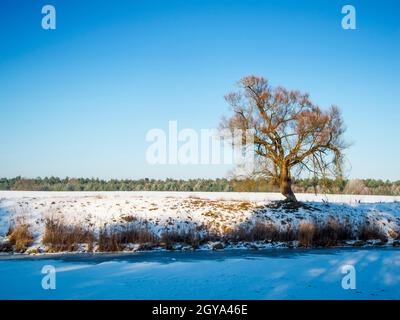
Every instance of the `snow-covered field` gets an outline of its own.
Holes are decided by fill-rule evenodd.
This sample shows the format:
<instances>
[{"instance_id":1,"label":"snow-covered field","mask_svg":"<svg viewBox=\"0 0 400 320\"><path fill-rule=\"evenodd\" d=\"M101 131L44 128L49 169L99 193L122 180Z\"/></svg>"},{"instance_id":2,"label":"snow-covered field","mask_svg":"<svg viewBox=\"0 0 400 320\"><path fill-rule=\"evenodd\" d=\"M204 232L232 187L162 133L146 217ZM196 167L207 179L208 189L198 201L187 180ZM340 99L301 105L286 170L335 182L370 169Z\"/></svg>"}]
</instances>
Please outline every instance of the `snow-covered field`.
<instances>
[{"instance_id":1,"label":"snow-covered field","mask_svg":"<svg viewBox=\"0 0 400 320\"><path fill-rule=\"evenodd\" d=\"M286 210L270 207L271 201L284 199L279 193L243 193L161 192L15 192L1 191L0 196L0 241L4 238L10 226L19 219L30 225L35 238L34 248L40 246L46 218L62 218L67 225L79 225L97 231L104 226L121 225L133 220L145 222L147 227L159 235L166 230L182 230L204 226L221 234L242 225L262 221L271 222L280 227L295 226L302 221L314 220L321 221L333 217L341 221L345 221L355 228L366 218L379 224L388 235L390 244L392 235L400 232L400 197L385 196L331 195L297 194L298 199L312 206L315 210L304 208L297 210Z\"/></svg>"},{"instance_id":2,"label":"snow-covered field","mask_svg":"<svg viewBox=\"0 0 400 320\"><path fill-rule=\"evenodd\" d=\"M265 250L256 251L240 250L230 251L160 252L134 253L113 256L107 255L72 255L56 257L11 258L7 256L0 257L0 299L400 299L400 255L397 249L369 249ZM41 285L44 275L41 271L46 264L56 268L55 290L44 290ZM355 269L355 289L343 289L342 280L345 276L342 272L342 266L351 264Z\"/></svg>"}]
</instances>

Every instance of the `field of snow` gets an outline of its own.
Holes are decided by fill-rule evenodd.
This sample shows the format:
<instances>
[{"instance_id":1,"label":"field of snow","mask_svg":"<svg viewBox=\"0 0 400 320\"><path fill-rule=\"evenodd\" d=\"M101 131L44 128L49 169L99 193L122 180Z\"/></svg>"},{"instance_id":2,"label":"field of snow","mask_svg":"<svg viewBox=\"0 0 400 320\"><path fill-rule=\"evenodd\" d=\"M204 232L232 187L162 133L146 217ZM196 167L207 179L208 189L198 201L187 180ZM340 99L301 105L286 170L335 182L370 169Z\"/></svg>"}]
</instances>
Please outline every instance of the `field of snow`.
<instances>
[{"instance_id":1,"label":"field of snow","mask_svg":"<svg viewBox=\"0 0 400 320\"><path fill-rule=\"evenodd\" d=\"M385 196L331 195L297 194L298 199L312 206L315 210L304 208L297 210L286 210L270 207L272 201L284 199L279 193L243 193L161 192L17 192L1 191L0 196L0 240L5 237L10 226L17 220L21 220L30 225L35 237L34 246L39 246L44 229L45 219L51 217L62 218L67 225L79 225L96 231L105 226L122 225L132 220L145 221L147 227L159 235L166 230L182 230L205 225L216 232L223 233L240 225L262 221L270 222L282 227L310 220L321 221L331 217L344 221L355 227L366 218L380 225L390 237L400 231L400 197Z\"/></svg>"},{"instance_id":2,"label":"field of snow","mask_svg":"<svg viewBox=\"0 0 400 320\"><path fill-rule=\"evenodd\" d=\"M18 258L6 256L0 257L0 299L400 299L400 256L397 249L367 249L269 250L249 251L241 250L229 251L161 252L133 253L122 255L70 255L58 257L22 257ZM46 264L56 268L56 288L52 290L43 290L41 283L44 276L41 271ZM343 289L342 280L345 275L341 273L342 266L351 264L355 269L355 289Z\"/></svg>"}]
</instances>

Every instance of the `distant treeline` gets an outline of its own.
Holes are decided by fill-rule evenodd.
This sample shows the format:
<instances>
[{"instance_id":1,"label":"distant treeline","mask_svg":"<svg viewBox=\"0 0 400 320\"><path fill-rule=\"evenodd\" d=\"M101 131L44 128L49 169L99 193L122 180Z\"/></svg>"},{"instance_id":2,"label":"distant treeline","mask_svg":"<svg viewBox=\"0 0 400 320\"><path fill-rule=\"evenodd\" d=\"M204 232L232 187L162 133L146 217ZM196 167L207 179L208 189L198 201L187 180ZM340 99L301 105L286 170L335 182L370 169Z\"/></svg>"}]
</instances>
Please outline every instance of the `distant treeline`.
<instances>
[{"instance_id":1,"label":"distant treeline","mask_svg":"<svg viewBox=\"0 0 400 320\"><path fill-rule=\"evenodd\" d=\"M0 190L33 191L185 191L228 192L236 191L241 192L278 192L277 187L270 181L263 179L227 179L223 178L217 179L197 179L181 180L171 179L159 180L153 179L123 180L108 180L81 178L64 178L50 177L30 179L19 177L9 179L5 178L0 178ZM359 180L303 179L295 180L293 188L295 192L316 193L314 192L329 193L361 194L384 195L400 195L400 180L395 182L369 179Z\"/></svg>"}]
</instances>

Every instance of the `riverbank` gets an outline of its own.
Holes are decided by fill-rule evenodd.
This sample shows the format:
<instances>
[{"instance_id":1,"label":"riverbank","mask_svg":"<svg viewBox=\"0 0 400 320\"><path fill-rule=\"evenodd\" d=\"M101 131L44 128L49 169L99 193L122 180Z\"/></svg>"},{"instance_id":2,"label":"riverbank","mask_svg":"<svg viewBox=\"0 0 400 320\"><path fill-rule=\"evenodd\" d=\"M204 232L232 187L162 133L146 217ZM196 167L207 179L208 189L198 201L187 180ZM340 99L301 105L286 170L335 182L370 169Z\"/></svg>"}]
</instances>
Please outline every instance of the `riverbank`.
<instances>
[{"instance_id":1,"label":"riverbank","mask_svg":"<svg viewBox=\"0 0 400 320\"><path fill-rule=\"evenodd\" d=\"M194 250L251 249L354 246L400 246L400 197L300 194L296 196L303 204L295 206L280 202L283 196L273 193L200 193L178 192L0 192L0 252L23 252L32 254L62 252L122 252L157 250L189 251Z\"/></svg>"}]
</instances>

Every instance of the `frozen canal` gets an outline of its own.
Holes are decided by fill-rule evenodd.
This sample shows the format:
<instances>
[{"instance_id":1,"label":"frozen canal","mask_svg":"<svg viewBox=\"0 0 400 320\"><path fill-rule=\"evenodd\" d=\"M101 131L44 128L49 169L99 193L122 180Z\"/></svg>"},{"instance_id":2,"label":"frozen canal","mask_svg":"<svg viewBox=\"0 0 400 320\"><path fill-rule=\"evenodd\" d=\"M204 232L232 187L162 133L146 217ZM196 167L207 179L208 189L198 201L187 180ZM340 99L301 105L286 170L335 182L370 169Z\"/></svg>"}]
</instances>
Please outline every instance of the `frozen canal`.
<instances>
[{"instance_id":1,"label":"frozen canal","mask_svg":"<svg viewBox=\"0 0 400 320\"><path fill-rule=\"evenodd\" d=\"M385 249L341 249L246 251L196 252L155 252L118 255L76 255L44 257L20 257L0 256L0 299L400 299L400 250L395 248ZM341 281L346 275L341 273L343 265L353 265L355 269L355 276L356 289L343 290ZM53 266L56 270L55 279L55 289L43 290L42 279L47 275L40 273L45 265Z\"/></svg>"}]
</instances>

